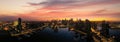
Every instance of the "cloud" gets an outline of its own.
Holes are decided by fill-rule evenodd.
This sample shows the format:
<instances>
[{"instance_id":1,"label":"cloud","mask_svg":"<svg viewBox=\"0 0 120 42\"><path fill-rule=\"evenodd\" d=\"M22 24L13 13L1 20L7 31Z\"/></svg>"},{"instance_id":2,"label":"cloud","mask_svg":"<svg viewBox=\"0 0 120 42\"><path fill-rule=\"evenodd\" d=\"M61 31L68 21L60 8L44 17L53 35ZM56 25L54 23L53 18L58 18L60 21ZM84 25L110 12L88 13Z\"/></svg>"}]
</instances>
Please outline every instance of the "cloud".
<instances>
[{"instance_id":1,"label":"cloud","mask_svg":"<svg viewBox=\"0 0 120 42\"><path fill-rule=\"evenodd\" d=\"M120 3L120 0L48 0L43 2L37 3L29 3L29 5L34 6L43 6L43 8L53 8L51 9L55 8L59 9L63 9L76 8L88 6L97 5L104 5L115 4Z\"/></svg>"},{"instance_id":2,"label":"cloud","mask_svg":"<svg viewBox=\"0 0 120 42\"><path fill-rule=\"evenodd\" d=\"M95 16L100 17L102 18L103 17L107 17L116 18L120 18L120 12L117 12L113 13L105 13L93 14L87 16L90 16L95 17L93 16L97 17Z\"/></svg>"},{"instance_id":3,"label":"cloud","mask_svg":"<svg viewBox=\"0 0 120 42\"><path fill-rule=\"evenodd\" d=\"M0 15L0 21L14 21L18 19L18 18L22 18L23 21L34 21L38 20L38 19L31 17L30 18L29 14L27 14L28 16L26 16L22 14L16 16L4 15Z\"/></svg>"},{"instance_id":4,"label":"cloud","mask_svg":"<svg viewBox=\"0 0 120 42\"><path fill-rule=\"evenodd\" d=\"M40 4L34 3L28 3L29 5L34 6L38 6Z\"/></svg>"},{"instance_id":5,"label":"cloud","mask_svg":"<svg viewBox=\"0 0 120 42\"><path fill-rule=\"evenodd\" d=\"M37 3L27 3L34 6L35 5L40 5L49 6L60 5L64 5L62 4L66 5L78 2L81 0L46 0L48 1Z\"/></svg>"},{"instance_id":6,"label":"cloud","mask_svg":"<svg viewBox=\"0 0 120 42\"><path fill-rule=\"evenodd\" d=\"M13 21L17 19L17 17L15 16L10 16L4 15L0 15L0 21Z\"/></svg>"},{"instance_id":7,"label":"cloud","mask_svg":"<svg viewBox=\"0 0 120 42\"><path fill-rule=\"evenodd\" d=\"M95 11L91 14L99 14L108 10L104 9L101 9L96 11Z\"/></svg>"}]
</instances>

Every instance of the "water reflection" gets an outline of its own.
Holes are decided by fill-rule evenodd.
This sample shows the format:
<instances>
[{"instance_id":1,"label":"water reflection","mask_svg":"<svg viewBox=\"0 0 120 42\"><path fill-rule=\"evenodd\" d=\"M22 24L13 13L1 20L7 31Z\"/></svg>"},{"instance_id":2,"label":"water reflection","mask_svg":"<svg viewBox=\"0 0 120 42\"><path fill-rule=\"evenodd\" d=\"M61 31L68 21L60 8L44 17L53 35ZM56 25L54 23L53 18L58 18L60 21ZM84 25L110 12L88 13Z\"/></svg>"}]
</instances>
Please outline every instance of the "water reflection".
<instances>
[{"instance_id":1,"label":"water reflection","mask_svg":"<svg viewBox=\"0 0 120 42\"><path fill-rule=\"evenodd\" d=\"M81 35L81 34L74 31L69 31L69 28L55 28L57 29L51 28L46 28L42 31L40 31L37 33L44 35L42 34L46 34L44 36L46 35L46 36L50 36L51 34L52 38L47 37L46 39L54 39L54 37L57 42L59 41L64 42L64 41L69 42L79 42L79 41L83 42L87 41L85 39L85 35ZM47 35L47 34L48 34L49 35ZM40 36L41 36L41 35L40 34Z\"/></svg>"},{"instance_id":2,"label":"water reflection","mask_svg":"<svg viewBox=\"0 0 120 42\"><path fill-rule=\"evenodd\" d=\"M54 42L95 42L93 39L95 36L99 41L103 42L101 41L102 39L97 36L98 35L93 34L89 36L90 35L87 35L74 31L74 28L53 28L47 27L45 28L41 28L41 30L36 31L31 34L22 35L16 38L19 38L17 39L13 38L13 37L8 40L21 41L21 42L24 41L34 41L47 42L49 41ZM118 29L109 29L109 32L110 36L113 36L111 37L115 39L115 41L119 41L120 35L120 30Z\"/></svg>"},{"instance_id":3,"label":"water reflection","mask_svg":"<svg viewBox=\"0 0 120 42\"><path fill-rule=\"evenodd\" d=\"M97 40L98 38L100 42L101 40L101 38L97 37L97 34L96 36L93 34L89 35L85 35L75 31L74 32L72 27L71 29L69 28L48 28L50 27L46 28L43 30L38 32L40 35L39 35L40 37L42 33L43 36L44 34L43 38L46 37L46 39L55 39L55 41L59 42L57 41L66 42L94 42L93 37L93 36L97 38ZM114 29L110 29L110 33L109 31L110 36L115 35L112 37L120 37L120 36L117 36L120 34L119 30L117 31ZM50 38L48 37L45 36L50 36Z\"/></svg>"},{"instance_id":4,"label":"water reflection","mask_svg":"<svg viewBox=\"0 0 120 42\"><path fill-rule=\"evenodd\" d=\"M61 42L74 42L73 37L75 36L73 35L74 33L73 31L68 31L68 28L46 28L44 30L38 32L40 35L39 36L41 36L42 35L43 38L45 38L45 39L55 39L55 41L60 42L61 41ZM48 37L48 36L50 36ZM50 41L52 41L50 40ZM47 37L46 36L47 36ZM46 37L46 38L45 37ZM50 37L50 38L49 38Z\"/></svg>"}]
</instances>

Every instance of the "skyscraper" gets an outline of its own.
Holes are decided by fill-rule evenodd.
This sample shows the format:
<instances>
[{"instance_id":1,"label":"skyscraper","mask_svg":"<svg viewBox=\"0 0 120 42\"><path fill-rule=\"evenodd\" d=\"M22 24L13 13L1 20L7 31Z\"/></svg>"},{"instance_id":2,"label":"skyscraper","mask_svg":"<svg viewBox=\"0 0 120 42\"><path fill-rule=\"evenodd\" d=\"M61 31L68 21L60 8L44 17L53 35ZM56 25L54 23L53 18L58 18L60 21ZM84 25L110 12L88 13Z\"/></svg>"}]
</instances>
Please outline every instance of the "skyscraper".
<instances>
[{"instance_id":1,"label":"skyscraper","mask_svg":"<svg viewBox=\"0 0 120 42\"><path fill-rule=\"evenodd\" d=\"M18 18L18 23L17 28L18 32L21 32L22 28L21 21L22 23L22 19L20 18Z\"/></svg>"}]
</instances>

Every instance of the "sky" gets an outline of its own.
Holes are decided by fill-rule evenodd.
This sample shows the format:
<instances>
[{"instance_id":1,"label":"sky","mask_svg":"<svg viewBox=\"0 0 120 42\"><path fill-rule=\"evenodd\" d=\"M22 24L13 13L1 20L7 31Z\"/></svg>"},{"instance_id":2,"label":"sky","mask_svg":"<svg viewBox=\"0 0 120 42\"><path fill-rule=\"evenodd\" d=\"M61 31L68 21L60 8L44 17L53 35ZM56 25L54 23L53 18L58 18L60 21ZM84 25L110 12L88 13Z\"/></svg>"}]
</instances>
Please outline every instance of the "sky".
<instances>
[{"instance_id":1,"label":"sky","mask_svg":"<svg viewBox=\"0 0 120 42\"><path fill-rule=\"evenodd\" d=\"M105 20L112 21L120 21L120 0L0 0L0 20L3 21L15 20L20 17L21 18L24 20L33 21L49 20L58 19L66 19L64 18L69 19L71 18L76 19L80 19L84 20L87 19L95 21Z\"/></svg>"}]
</instances>

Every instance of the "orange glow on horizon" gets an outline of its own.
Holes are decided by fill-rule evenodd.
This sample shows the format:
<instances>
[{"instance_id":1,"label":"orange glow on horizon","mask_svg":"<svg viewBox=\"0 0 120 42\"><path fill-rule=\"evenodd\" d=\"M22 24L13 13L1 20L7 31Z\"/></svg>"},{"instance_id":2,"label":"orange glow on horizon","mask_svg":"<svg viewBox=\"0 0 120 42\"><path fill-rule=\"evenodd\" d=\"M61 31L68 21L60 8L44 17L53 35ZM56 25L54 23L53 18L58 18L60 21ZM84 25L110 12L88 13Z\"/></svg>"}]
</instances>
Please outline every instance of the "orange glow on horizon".
<instances>
[{"instance_id":1,"label":"orange glow on horizon","mask_svg":"<svg viewBox=\"0 0 120 42\"><path fill-rule=\"evenodd\" d=\"M104 21L102 20L111 21L117 21L115 20L119 21L120 21L120 20L118 20L115 18L81 18L83 19L79 18L52 18L48 19L45 19L49 21L54 20L68 20L73 19L73 21L76 21L80 19L83 21L85 21L87 19L91 21Z\"/></svg>"}]
</instances>

